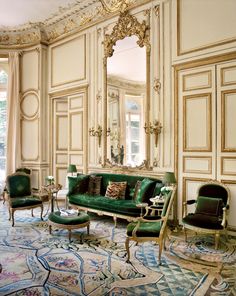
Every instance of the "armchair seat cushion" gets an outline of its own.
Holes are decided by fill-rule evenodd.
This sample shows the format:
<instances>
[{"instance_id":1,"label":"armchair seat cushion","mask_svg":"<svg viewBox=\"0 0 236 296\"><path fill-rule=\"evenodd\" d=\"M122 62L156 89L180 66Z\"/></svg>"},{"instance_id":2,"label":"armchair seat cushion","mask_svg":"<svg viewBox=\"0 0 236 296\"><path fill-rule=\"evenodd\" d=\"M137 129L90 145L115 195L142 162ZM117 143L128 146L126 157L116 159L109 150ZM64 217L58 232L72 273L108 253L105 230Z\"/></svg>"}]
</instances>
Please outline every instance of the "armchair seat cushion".
<instances>
[{"instance_id":1,"label":"armchair seat cushion","mask_svg":"<svg viewBox=\"0 0 236 296\"><path fill-rule=\"evenodd\" d=\"M197 227L205 229L210 229L219 230L223 229L223 226L221 224L222 221L217 217L216 216L212 216L201 214L188 214L187 216L183 218L183 223L186 224Z\"/></svg>"},{"instance_id":2,"label":"armchair seat cushion","mask_svg":"<svg viewBox=\"0 0 236 296\"><path fill-rule=\"evenodd\" d=\"M137 237L159 237L160 232L162 223L162 221L158 222L141 222L136 234ZM127 229L127 236L132 237L132 233L137 224L137 222L132 222L128 224Z\"/></svg>"},{"instance_id":3,"label":"armchair seat cushion","mask_svg":"<svg viewBox=\"0 0 236 296\"><path fill-rule=\"evenodd\" d=\"M32 196L28 196L13 198L11 198L11 207L13 208L28 207L36 205L42 204L42 201L38 198L31 195Z\"/></svg>"}]
</instances>

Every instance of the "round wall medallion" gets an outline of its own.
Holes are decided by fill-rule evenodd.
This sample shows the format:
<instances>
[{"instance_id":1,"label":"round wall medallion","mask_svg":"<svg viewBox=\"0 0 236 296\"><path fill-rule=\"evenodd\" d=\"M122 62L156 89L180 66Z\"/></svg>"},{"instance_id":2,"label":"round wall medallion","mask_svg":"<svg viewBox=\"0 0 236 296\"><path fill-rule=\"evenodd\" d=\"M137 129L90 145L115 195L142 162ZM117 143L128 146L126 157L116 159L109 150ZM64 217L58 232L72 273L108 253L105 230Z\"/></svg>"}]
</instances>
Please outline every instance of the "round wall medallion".
<instances>
[{"instance_id":1,"label":"round wall medallion","mask_svg":"<svg viewBox=\"0 0 236 296\"><path fill-rule=\"evenodd\" d=\"M25 93L22 98L20 106L21 106L21 111L24 117L30 118L34 118L37 114L39 109L39 101L37 93L35 92L30 91L30 92Z\"/></svg>"}]
</instances>

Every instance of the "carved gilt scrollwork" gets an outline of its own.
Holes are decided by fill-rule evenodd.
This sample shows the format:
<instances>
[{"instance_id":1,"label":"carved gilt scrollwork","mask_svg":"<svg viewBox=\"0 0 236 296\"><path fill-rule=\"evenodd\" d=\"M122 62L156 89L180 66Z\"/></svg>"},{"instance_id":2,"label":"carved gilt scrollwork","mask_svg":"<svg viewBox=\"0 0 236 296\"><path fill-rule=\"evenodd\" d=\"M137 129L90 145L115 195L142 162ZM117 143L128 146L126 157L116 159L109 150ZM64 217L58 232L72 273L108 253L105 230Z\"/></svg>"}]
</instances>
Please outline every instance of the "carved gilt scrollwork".
<instances>
[{"instance_id":1,"label":"carved gilt scrollwork","mask_svg":"<svg viewBox=\"0 0 236 296\"><path fill-rule=\"evenodd\" d=\"M119 39L120 40L121 40L128 36L129 37L133 35L137 36L138 38L137 44L141 47L146 46L148 52L149 49L150 51L150 44L148 32L149 31L149 27L146 23L146 21L141 22L143 23L138 22L137 18L129 14L130 13L126 10L127 11L121 12L121 13L118 21L116 25L115 25L111 34L105 34L104 40L103 45L104 43L104 52L105 58L111 57L112 56L114 51L113 47Z\"/></svg>"}]
</instances>

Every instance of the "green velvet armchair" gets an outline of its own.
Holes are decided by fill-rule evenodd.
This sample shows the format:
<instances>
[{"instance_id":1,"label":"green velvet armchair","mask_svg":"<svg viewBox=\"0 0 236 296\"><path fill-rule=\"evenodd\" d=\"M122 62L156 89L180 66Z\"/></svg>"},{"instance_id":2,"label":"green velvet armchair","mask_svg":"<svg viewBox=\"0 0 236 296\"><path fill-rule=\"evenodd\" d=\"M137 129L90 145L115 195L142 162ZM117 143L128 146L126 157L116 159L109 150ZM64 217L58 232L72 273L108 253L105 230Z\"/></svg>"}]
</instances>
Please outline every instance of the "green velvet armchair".
<instances>
[{"instance_id":1,"label":"green velvet armchair","mask_svg":"<svg viewBox=\"0 0 236 296\"><path fill-rule=\"evenodd\" d=\"M217 181L212 181L200 186L198 191L198 195L196 200L187 200L184 204L184 213L182 221L185 234L185 239L187 242L187 229L193 230L195 232L211 234L215 235L215 249L218 249L220 235L223 231L227 236L227 219L229 207L230 197L230 193L227 187L223 184ZM194 213L188 213L187 206L195 204L195 209Z\"/></svg>"},{"instance_id":2,"label":"green velvet armchair","mask_svg":"<svg viewBox=\"0 0 236 296\"><path fill-rule=\"evenodd\" d=\"M37 197L32 195L31 188L31 180L30 175L23 173L19 172L8 176L6 180L7 196L8 203L9 207L9 220L12 220L12 226L14 226L14 214L16 210L34 209L35 208L40 207L41 209L41 220L43 220L42 216L43 212L43 204L41 200ZM33 216L33 211L32 214Z\"/></svg>"},{"instance_id":3,"label":"green velvet armchair","mask_svg":"<svg viewBox=\"0 0 236 296\"><path fill-rule=\"evenodd\" d=\"M163 246L165 246L165 241L167 233L167 223L170 212L173 202L175 195L176 190L176 186L172 186L172 190L165 194L165 201L160 215L159 217L160 208L153 206L147 206L146 211L143 217L137 218L137 221L132 222L128 224L127 229L127 236L125 244L127 253L127 262L131 261L130 260L130 251L129 246L130 240L138 242L142 242L153 241L159 244L159 254L158 258L159 260L159 264L161 264L161 257Z\"/></svg>"}]
</instances>

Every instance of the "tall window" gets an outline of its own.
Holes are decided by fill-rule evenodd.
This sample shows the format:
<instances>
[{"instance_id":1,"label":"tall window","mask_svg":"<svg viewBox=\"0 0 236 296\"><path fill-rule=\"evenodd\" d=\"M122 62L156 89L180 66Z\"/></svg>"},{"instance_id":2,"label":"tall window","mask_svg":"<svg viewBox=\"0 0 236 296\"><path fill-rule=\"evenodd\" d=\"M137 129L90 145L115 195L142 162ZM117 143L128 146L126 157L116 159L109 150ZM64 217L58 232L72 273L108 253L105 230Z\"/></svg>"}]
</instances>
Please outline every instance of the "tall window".
<instances>
[{"instance_id":1,"label":"tall window","mask_svg":"<svg viewBox=\"0 0 236 296\"><path fill-rule=\"evenodd\" d=\"M6 72L4 68L3 70L1 66L1 61L0 64L0 191L2 190L4 181L5 181L6 157L6 119L7 113L6 107L7 99L6 101L7 95L7 77L8 77Z\"/></svg>"}]
</instances>

